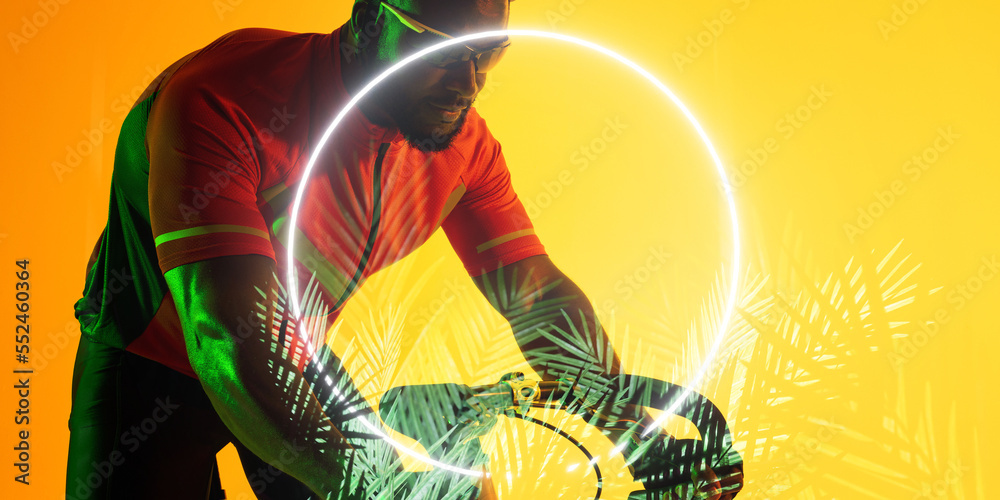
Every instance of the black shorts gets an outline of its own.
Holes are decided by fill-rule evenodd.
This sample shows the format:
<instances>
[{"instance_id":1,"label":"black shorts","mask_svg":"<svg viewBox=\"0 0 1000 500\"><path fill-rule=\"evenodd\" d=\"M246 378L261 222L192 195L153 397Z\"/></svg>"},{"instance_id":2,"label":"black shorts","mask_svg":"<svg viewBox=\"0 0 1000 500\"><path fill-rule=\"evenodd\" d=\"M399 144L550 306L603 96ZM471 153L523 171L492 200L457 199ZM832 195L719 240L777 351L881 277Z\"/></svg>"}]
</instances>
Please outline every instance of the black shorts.
<instances>
[{"instance_id":1,"label":"black shorts","mask_svg":"<svg viewBox=\"0 0 1000 500\"><path fill-rule=\"evenodd\" d=\"M251 486L258 499L277 500L303 500L314 497L303 484L261 460L240 443L222 422L198 380L140 356L81 338L74 369L66 493L67 500L154 499L225 499L219 480L215 454L231 441L235 445Z\"/></svg>"}]
</instances>

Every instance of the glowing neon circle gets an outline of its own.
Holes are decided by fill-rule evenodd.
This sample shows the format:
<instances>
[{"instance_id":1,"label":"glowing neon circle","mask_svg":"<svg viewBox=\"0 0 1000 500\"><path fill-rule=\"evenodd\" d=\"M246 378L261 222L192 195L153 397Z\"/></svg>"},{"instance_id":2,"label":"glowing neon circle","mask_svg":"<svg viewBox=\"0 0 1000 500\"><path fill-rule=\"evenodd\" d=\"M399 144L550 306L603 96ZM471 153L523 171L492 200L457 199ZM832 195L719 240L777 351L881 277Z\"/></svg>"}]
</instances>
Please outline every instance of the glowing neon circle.
<instances>
[{"instance_id":1,"label":"glowing neon circle","mask_svg":"<svg viewBox=\"0 0 1000 500\"><path fill-rule=\"evenodd\" d=\"M657 424L669 417L693 390L689 388L698 385L717 352L728 326L736 303L739 280L740 238L733 191L728 181L723 165L706 133L691 112L666 86L650 73L625 57L611 50L590 42L566 35L535 30L510 29L480 32L445 40L409 56L390 67L366 85L339 112L320 139L310 158L297 189L290 213L287 272L293 316L297 320L301 319L301 310L297 292L298 288L294 262L294 248L296 239L293 233L306 183L324 146L349 111L366 95L385 79L408 64L425 55L452 45L482 38L510 36L532 36L558 40L589 48L615 59L642 75L664 93L681 111L695 129L711 156L723 185L732 225L733 248L731 286L727 294L725 312L719 328L720 332L693 380L685 385L686 390L673 406L665 409ZM364 419L359 419L362 424L398 450L423 462L450 471L474 477L483 477L483 472L455 467L423 456L389 437ZM315 352L309 352L313 359L320 367L320 374L324 371ZM646 433L658 426L651 424ZM618 446L615 452L620 452L625 446ZM326 377L327 383L332 386L332 380ZM304 325L297 331L306 331ZM343 402L344 397L338 394Z\"/></svg>"}]
</instances>

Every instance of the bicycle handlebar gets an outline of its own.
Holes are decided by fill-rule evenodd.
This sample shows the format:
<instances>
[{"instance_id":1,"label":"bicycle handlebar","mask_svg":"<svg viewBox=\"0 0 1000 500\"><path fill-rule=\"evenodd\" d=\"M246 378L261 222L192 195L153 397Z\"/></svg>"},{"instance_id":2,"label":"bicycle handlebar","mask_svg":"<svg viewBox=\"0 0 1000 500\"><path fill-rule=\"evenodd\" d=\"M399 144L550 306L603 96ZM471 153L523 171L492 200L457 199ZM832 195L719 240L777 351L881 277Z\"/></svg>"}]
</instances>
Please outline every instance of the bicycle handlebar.
<instances>
[{"instance_id":1,"label":"bicycle handlebar","mask_svg":"<svg viewBox=\"0 0 1000 500\"><path fill-rule=\"evenodd\" d=\"M583 387L574 380L541 381L525 380L524 375L516 372L503 376L500 383L473 387L456 384L439 384L395 387L382 396L379 411L386 424L424 444L441 443L444 450L456 444L447 441L459 425L467 428L466 438L487 432L497 416L504 414L540 423L524 416L530 408L556 408L584 416L591 425L619 433L626 441L622 452L636 480L642 482L648 493L690 483L706 463L711 469L734 468L742 470L742 459L732 446L732 438L722 413L709 399L699 393L675 384L642 376L620 375L607 378L600 386ZM656 432L646 438L647 428L634 416L640 407L669 410L691 421L701 434L701 439L676 439ZM568 434L559 433L569 439Z\"/></svg>"}]
</instances>

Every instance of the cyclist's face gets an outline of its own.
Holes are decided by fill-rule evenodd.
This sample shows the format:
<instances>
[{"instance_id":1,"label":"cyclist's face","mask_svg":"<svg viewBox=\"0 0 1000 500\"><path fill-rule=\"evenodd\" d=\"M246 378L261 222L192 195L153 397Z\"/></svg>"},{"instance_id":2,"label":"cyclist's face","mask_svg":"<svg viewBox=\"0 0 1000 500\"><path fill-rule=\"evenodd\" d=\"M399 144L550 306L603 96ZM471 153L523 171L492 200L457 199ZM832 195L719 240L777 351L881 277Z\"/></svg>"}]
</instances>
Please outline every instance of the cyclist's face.
<instances>
[{"instance_id":1,"label":"cyclist's face","mask_svg":"<svg viewBox=\"0 0 1000 500\"><path fill-rule=\"evenodd\" d=\"M425 60L418 59L386 81L376 92L378 102L412 143L416 142L425 149L436 151L446 148L461 128L469 108L485 84L487 74L478 72L474 62L470 60L444 68L435 67ZM411 15L421 23L452 36L506 28L508 15L507 0L482 0L475 2L456 0L387 0L390 4ZM383 8L384 24L376 55L379 64L391 64L425 47L441 42L446 39L427 31L419 33L407 27L395 16ZM499 39L480 39L466 43L472 48L484 49L499 46Z\"/></svg>"}]
</instances>

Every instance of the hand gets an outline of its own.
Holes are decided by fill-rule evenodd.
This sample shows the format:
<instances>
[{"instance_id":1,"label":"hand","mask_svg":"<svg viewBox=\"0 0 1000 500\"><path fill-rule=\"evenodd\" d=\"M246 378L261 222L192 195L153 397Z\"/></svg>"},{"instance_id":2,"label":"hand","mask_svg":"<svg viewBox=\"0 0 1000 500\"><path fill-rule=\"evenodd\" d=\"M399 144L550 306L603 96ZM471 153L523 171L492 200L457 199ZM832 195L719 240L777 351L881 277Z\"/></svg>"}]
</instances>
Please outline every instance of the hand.
<instances>
[{"instance_id":1,"label":"hand","mask_svg":"<svg viewBox=\"0 0 1000 500\"><path fill-rule=\"evenodd\" d=\"M696 451L699 440L675 439L665 434L646 440L636 439L637 434L632 434L625 451L626 455L637 454L630 467L637 481L641 481L647 490L659 493L656 497L665 500L729 500L735 498L743 486L743 463L736 454L724 453L720 456L714 453L705 454L706 450ZM643 445L652 445L642 450Z\"/></svg>"},{"instance_id":2,"label":"hand","mask_svg":"<svg viewBox=\"0 0 1000 500\"><path fill-rule=\"evenodd\" d=\"M465 405L457 416L459 424L490 426L496 421L496 417L504 412L514 404L510 386L504 383L494 385L473 387L469 388L473 391L473 396L466 399Z\"/></svg>"}]
</instances>

